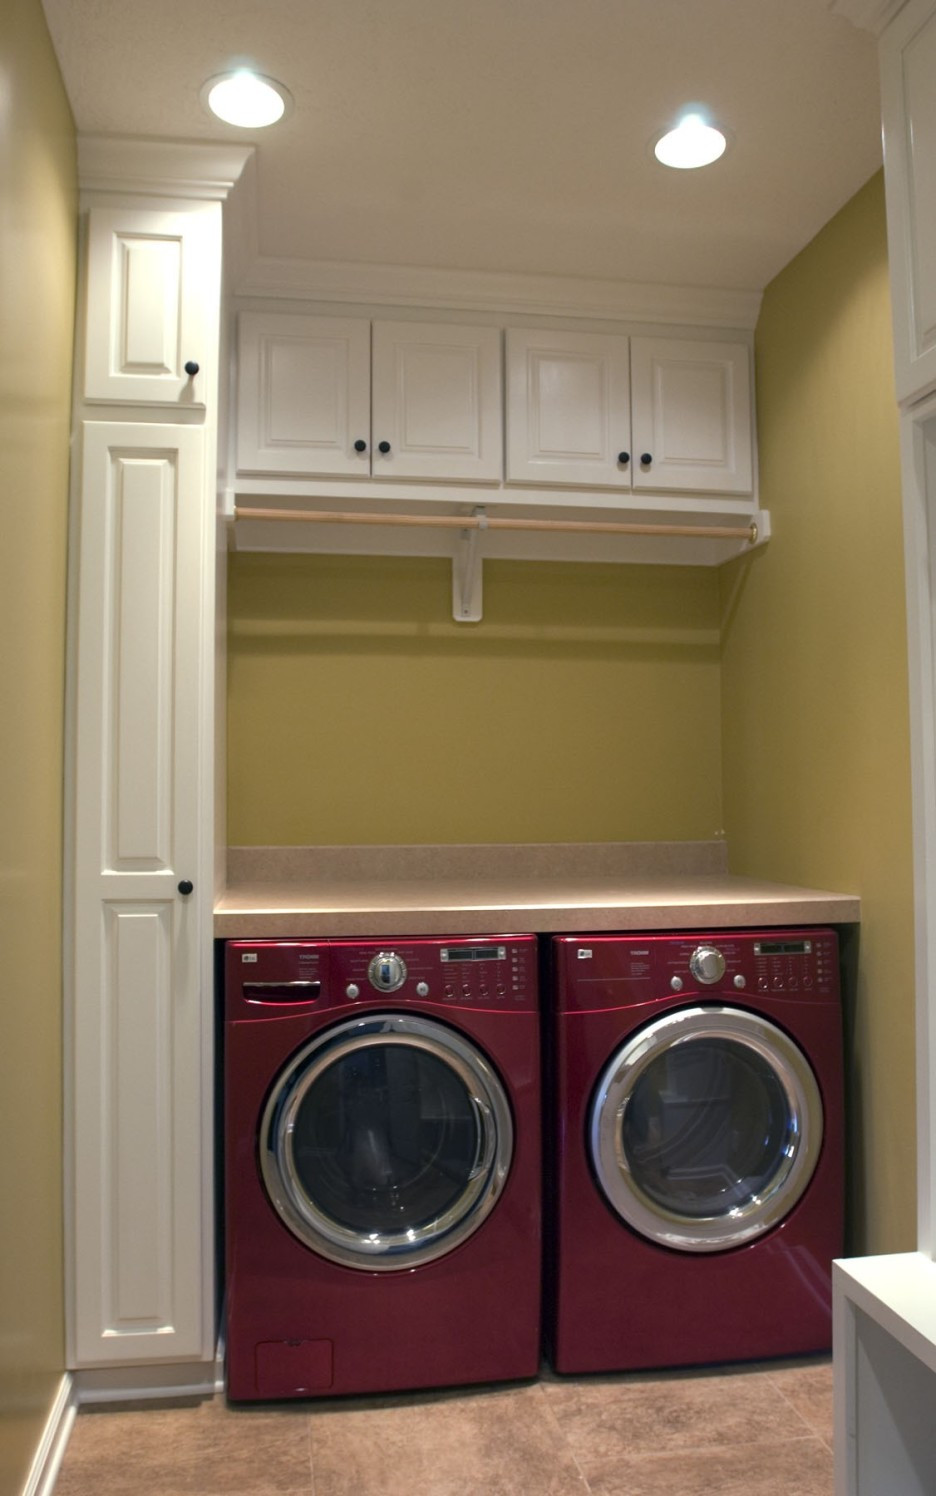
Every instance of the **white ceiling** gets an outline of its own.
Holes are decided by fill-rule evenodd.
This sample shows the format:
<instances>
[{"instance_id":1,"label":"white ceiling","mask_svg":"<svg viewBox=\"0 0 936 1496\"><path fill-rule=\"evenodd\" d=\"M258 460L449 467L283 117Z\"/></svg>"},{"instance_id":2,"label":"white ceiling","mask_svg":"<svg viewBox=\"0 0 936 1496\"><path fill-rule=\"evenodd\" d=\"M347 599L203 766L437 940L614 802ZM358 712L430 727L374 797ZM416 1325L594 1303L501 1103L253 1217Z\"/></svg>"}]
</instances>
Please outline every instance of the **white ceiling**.
<instances>
[{"instance_id":1,"label":"white ceiling","mask_svg":"<svg viewBox=\"0 0 936 1496\"><path fill-rule=\"evenodd\" d=\"M259 169L260 252L275 257L541 273L687 286L760 290L878 168L882 156L875 39L829 11L830 0L42 0L80 132L256 143ZM205 115L198 93L206 78L244 60L284 82L296 104L287 121L265 132L240 132ZM688 101L704 104L734 137L725 158L701 172L673 172L655 164L648 143Z\"/></svg>"}]
</instances>

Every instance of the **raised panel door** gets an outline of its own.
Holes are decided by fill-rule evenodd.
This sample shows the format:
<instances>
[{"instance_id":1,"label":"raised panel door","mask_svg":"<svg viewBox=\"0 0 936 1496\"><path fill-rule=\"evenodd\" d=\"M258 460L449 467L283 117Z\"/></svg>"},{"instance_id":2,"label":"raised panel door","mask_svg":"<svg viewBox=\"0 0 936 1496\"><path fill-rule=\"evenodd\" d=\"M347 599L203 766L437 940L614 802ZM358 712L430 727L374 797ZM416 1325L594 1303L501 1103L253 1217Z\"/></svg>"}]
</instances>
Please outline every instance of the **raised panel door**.
<instances>
[{"instance_id":1,"label":"raised panel door","mask_svg":"<svg viewBox=\"0 0 936 1496\"><path fill-rule=\"evenodd\" d=\"M910 0L884 33L881 44L882 103L890 269L892 290L897 395L903 401L917 397L936 385L936 110L936 4L931 0Z\"/></svg>"},{"instance_id":2,"label":"raised panel door","mask_svg":"<svg viewBox=\"0 0 936 1496\"><path fill-rule=\"evenodd\" d=\"M217 376L215 360L220 251L220 204L207 204L183 213L125 208L92 208L88 214L87 319L85 335L84 399L93 402L154 404L202 409L211 383ZM198 368L194 374L186 370L185 364Z\"/></svg>"},{"instance_id":3,"label":"raised panel door","mask_svg":"<svg viewBox=\"0 0 936 1496\"><path fill-rule=\"evenodd\" d=\"M239 472L354 477L367 477L370 472L370 322L366 319L241 312L238 324L237 468Z\"/></svg>"},{"instance_id":4,"label":"raised panel door","mask_svg":"<svg viewBox=\"0 0 936 1496\"><path fill-rule=\"evenodd\" d=\"M91 422L84 424L78 572L73 1003L72 1014L73 1281L71 1363L78 1366L210 1357L208 1233L203 1234L210 1167L205 1151L205 1072L211 1010L204 955L211 911L211 845L200 800L209 745L212 634L206 608L211 513L205 498L205 435L196 427ZM184 879L194 884L187 896L179 890Z\"/></svg>"},{"instance_id":5,"label":"raised panel door","mask_svg":"<svg viewBox=\"0 0 936 1496\"><path fill-rule=\"evenodd\" d=\"M503 476L501 364L501 334L498 328L468 325L378 321L373 324L372 385L373 476L394 479L434 479L438 481L497 481Z\"/></svg>"},{"instance_id":6,"label":"raised panel door","mask_svg":"<svg viewBox=\"0 0 936 1496\"><path fill-rule=\"evenodd\" d=\"M598 486L631 489L628 338L622 335L511 328L507 333L507 480L548 485Z\"/></svg>"},{"instance_id":7,"label":"raised panel door","mask_svg":"<svg viewBox=\"0 0 936 1496\"><path fill-rule=\"evenodd\" d=\"M633 435L633 483L635 490L673 490L749 494L753 491L750 354L745 344L634 337L631 341L631 372Z\"/></svg>"}]
</instances>

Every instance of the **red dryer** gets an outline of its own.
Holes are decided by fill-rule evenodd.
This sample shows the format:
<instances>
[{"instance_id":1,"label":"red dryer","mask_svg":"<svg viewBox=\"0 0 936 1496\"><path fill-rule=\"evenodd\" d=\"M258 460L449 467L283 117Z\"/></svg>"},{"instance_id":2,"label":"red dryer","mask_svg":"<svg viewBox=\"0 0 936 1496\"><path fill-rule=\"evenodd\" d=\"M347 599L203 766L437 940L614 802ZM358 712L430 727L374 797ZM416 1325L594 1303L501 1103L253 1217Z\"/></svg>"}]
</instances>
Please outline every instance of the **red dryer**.
<instances>
[{"instance_id":1,"label":"red dryer","mask_svg":"<svg viewBox=\"0 0 936 1496\"><path fill-rule=\"evenodd\" d=\"M831 1263L843 1246L843 1051L836 934L829 929L564 937L553 939L552 1069L556 1100L551 1145L552 1228L548 1248L547 1332L556 1369L566 1373L649 1368L772 1357L825 1350L831 1345Z\"/></svg>"},{"instance_id":2,"label":"red dryer","mask_svg":"<svg viewBox=\"0 0 936 1496\"><path fill-rule=\"evenodd\" d=\"M228 942L225 955L224 1100L227 1351L227 1388L232 1400L252 1400L373 1392L534 1377L540 1365L540 1062L536 940L533 936L393 941Z\"/></svg>"}]
</instances>

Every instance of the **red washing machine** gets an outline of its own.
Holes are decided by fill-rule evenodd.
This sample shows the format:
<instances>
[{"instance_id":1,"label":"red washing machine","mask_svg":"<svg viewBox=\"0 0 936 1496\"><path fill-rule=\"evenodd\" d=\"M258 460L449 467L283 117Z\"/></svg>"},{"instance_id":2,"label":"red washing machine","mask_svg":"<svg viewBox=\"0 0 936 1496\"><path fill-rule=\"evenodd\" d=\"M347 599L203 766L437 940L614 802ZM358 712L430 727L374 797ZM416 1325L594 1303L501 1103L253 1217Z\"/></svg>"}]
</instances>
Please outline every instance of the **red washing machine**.
<instances>
[{"instance_id":1,"label":"red washing machine","mask_svg":"<svg viewBox=\"0 0 936 1496\"><path fill-rule=\"evenodd\" d=\"M826 1351L831 1343L831 1262L843 1246L843 1048L836 934L829 929L812 929L554 938L552 1066L556 1100L552 1146L552 1234L548 1252L547 1333L557 1371L569 1373L665 1367Z\"/></svg>"},{"instance_id":2,"label":"red washing machine","mask_svg":"<svg viewBox=\"0 0 936 1496\"><path fill-rule=\"evenodd\" d=\"M228 942L225 955L225 1161L227 1388L234 1401L373 1392L533 1377L539 1370L541 1229L540 1064L536 939L532 936L393 941Z\"/></svg>"}]
</instances>

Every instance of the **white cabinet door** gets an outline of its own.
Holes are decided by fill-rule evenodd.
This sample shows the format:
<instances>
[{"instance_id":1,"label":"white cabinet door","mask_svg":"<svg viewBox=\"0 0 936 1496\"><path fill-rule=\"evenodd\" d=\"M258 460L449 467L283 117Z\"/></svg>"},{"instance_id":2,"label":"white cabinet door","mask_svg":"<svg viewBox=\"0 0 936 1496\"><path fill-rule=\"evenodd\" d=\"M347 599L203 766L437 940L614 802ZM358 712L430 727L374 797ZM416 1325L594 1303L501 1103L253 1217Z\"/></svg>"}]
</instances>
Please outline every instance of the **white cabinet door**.
<instances>
[{"instance_id":1,"label":"white cabinet door","mask_svg":"<svg viewBox=\"0 0 936 1496\"><path fill-rule=\"evenodd\" d=\"M631 367L633 434L633 483L635 490L672 490L748 494L753 491L750 355L746 344L636 337L631 340Z\"/></svg>"},{"instance_id":2,"label":"white cabinet door","mask_svg":"<svg viewBox=\"0 0 936 1496\"><path fill-rule=\"evenodd\" d=\"M507 329L507 477L509 481L630 489L631 483L628 341L627 336L529 329Z\"/></svg>"},{"instance_id":3,"label":"white cabinet door","mask_svg":"<svg viewBox=\"0 0 936 1496\"><path fill-rule=\"evenodd\" d=\"M217 310L220 267L220 204L207 204L182 213L126 208L94 208L89 212L84 398L93 402L129 402L200 408L206 404L205 392L216 378Z\"/></svg>"},{"instance_id":4,"label":"white cabinet door","mask_svg":"<svg viewBox=\"0 0 936 1496\"><path fill-rule=\"evenodd\" d=\"M394 479L434 479L438 481L497 481L503 470L500 330L492 327L379 320L373 324L372 389L373 476Z\"/></svg>"},{"instance_id":5,"label":"white cabinet door","mask_svg":"<svg viewBox=\"0 0 936 1496\"><path fill-rule=\"evenodd\" d=\"M207 1156L210 1023L211 836L204 765L211 762L212 631L207 611L211 575L204 431L193 426L88 422L84 428L76 627L74 943L72 1034L72 1365L85 1366L210 1357L210 1160Z\"/></svg>"},{"instance_id":6,"label":"white cabinet door","mask_svg":"<svg viewBox=\"0 0 936 1496\"><path fill-rule=\"evenodd\" d=\"M936 133L936 4L931 0L909 0L881 37L882 104L890 270L892 290L897 395L901 402L915 398L936 385Z\"/></svg>"},{"instance_id":7,"label":"white cabinet door","mask_svg":"<svg viewBox=\"0 0 936 1496\"><path fill-rule=\"evenodd\" d=\"M243 312L239 317L237 467L242 474L287 474L295 476L486 481L499 479L503 470L500 332L496 328L414 322L374 322L365 319Z\"/></svg>"},{"instance_id":8,"label":"white cabinet door","mask_svg":"<svg viewBox=\"0 0 936 1496\"><path fill-rule=\"evenodd\" d=\"M240 473L367 477L370 471L370 322L364 318L336 318L299 314L241 312L239 319L238 356L237 466Z\"/></svg>"}]
</instances>

